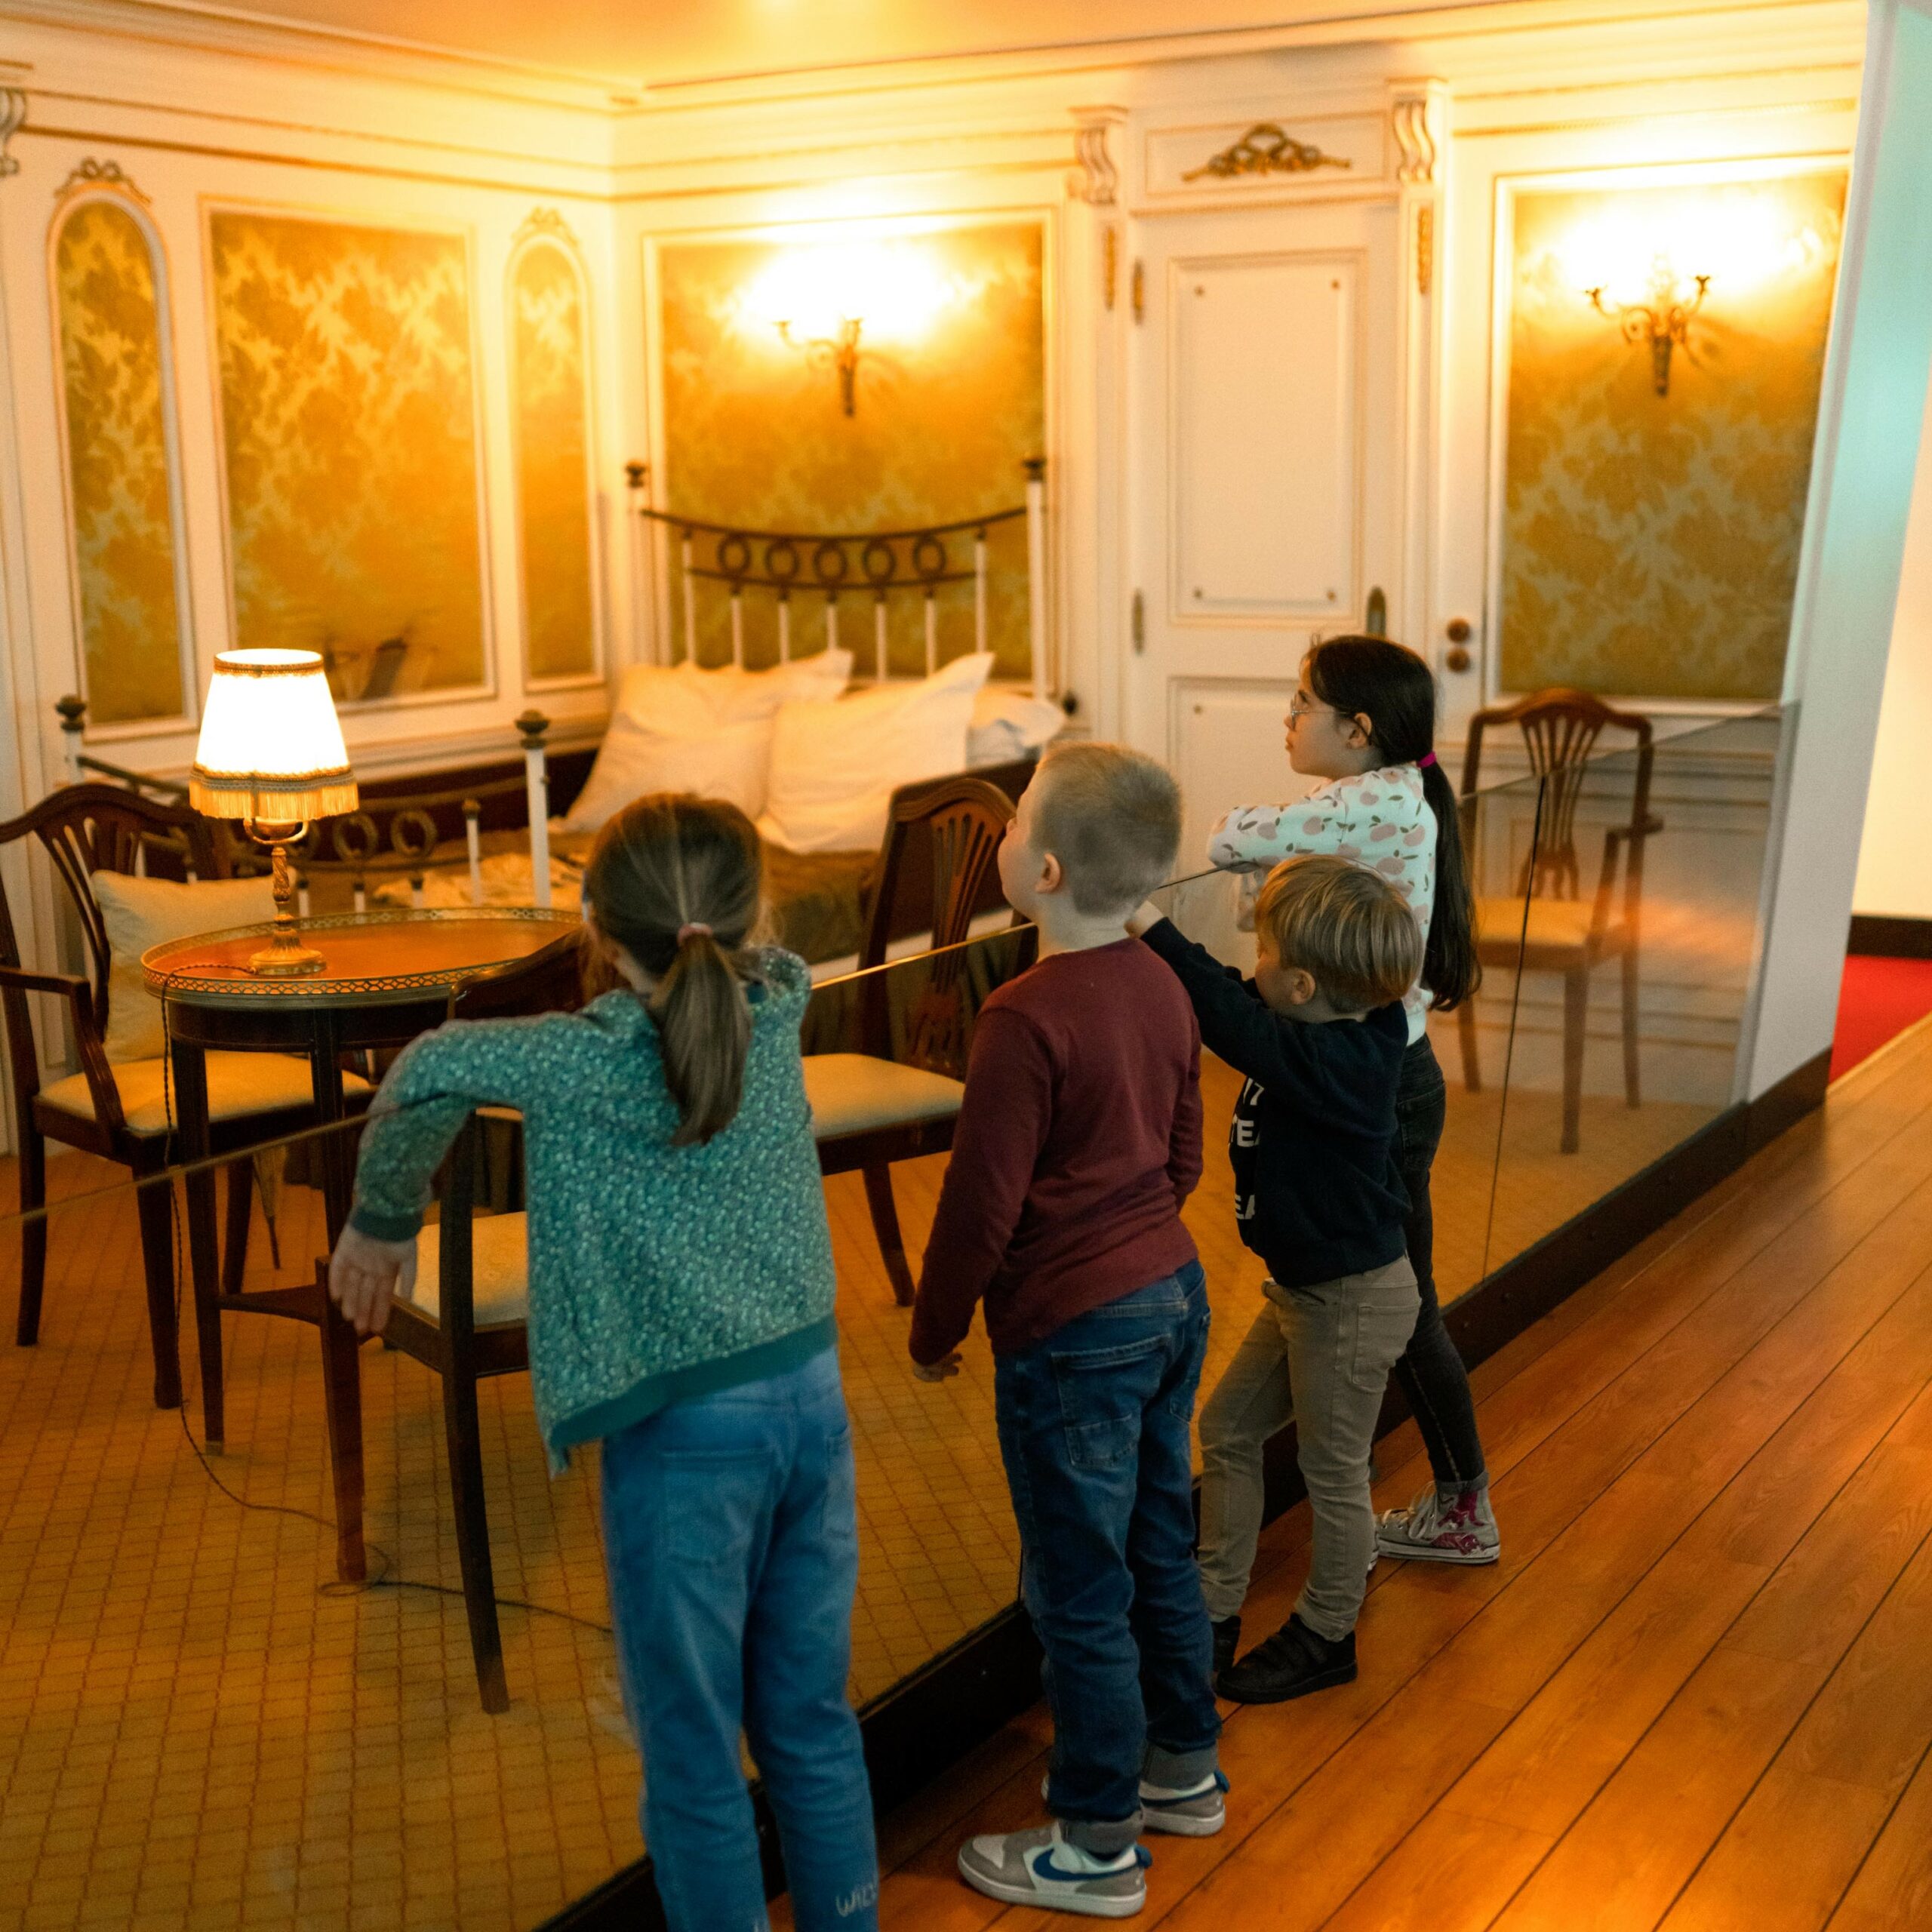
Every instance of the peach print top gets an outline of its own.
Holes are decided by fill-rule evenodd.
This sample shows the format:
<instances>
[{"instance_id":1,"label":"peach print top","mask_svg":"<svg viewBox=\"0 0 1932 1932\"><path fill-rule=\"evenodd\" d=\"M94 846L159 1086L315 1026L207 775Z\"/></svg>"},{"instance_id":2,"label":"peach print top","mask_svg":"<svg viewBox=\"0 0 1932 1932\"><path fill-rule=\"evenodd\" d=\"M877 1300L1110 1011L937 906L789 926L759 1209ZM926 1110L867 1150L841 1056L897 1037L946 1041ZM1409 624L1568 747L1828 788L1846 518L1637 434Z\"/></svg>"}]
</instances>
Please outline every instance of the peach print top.
<instances>
[{"instance_id":1,"label":"peach print top","mask_svg":"<svg viewBox=\"0 0 1932 1932\"><path fill-rule=\"evenodd\" d=\"M1354 861L1386 878L1409 903L1426 939L1435 891L1436 818L1425 797L1421 769L1412 762L1330 782L1293 804L1235 807L1220 818L1210 834L1208 857L1214 867L1259 877L1287 857L1313 854L1333 854ZM1423 1037L1430 995L1418 981L1404 998L1411 1044ZM1244 910L1247 910L1252 881L1244 881Z\"/></svg>"}]
</instances>

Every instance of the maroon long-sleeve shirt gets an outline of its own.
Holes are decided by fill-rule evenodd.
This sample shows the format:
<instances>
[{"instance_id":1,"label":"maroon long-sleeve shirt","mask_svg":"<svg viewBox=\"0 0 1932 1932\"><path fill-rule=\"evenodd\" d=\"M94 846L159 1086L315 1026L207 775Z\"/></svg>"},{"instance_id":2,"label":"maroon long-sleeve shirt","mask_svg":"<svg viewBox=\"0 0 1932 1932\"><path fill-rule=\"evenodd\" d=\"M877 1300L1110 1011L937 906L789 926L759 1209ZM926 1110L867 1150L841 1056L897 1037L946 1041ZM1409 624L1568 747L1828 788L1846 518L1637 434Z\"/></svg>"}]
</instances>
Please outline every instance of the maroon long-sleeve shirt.
<instances>
[{"instance_id":1,"label":"maroon long-sleeve shirt","mask_svg":"<svg viewBox=\"0 0 1932 1932\"><path fill-rule=\"evenodd\" d=\"M1082 1312L1161 1280L1196 1257L1179 1209L1201 1176L1199 1031L1189 1002L1174 974L1139 940L1126 939L1105 947L1051 955L989 997L978 1015L961 1111L915 1303L909 1346L915 1361L931 1364L952 1350L969 1331L975 1303L984 1300L988 1335L997 1354L1024 1350Z\"/></svg>"}]
</instances>

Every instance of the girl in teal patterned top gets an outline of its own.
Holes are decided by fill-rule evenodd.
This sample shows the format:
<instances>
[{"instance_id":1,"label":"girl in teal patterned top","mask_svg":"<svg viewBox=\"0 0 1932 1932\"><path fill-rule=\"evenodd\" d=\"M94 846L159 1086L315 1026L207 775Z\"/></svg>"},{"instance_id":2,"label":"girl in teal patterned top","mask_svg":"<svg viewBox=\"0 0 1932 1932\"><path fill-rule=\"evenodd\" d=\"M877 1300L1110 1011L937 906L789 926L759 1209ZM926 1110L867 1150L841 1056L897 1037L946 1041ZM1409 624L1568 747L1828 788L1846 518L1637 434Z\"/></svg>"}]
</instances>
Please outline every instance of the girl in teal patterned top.
<instances>
[{"instance_id":1,"label":"girl in teal patterned top","mask_svg":"<svg viewBox=\"0 0 1932 1932\"><path fill-rule=\"evenodd\" d=\"M810 976L795 956L746 944L760 911L760 849L751 823L733 806L663 795L638 800L606 826L584 873L587 936L621 984L576 1014L447 1025L411 1045L383 1083L361 1144L355 1208L331 1263L331 1292L361 1334L380 1332L393 1296L414 1286L416 1239L435 1171L468 1114L485 1103L514 1106L525 1117L528 1203L529 1337L534 1403L555 1465L577 1443L601 1439L605 1548L626 1700L648 1767L642 1822L671 1926L765 1926L757 1843L738 1749L744 1729L777 1817L796 1922L801 1928L875 1927L877 1876L869 1795L857 1724L845 1694L857 1556L852 1451L837 1366L830 1241L799 1053Z\"/></svg>"}]
</instances>

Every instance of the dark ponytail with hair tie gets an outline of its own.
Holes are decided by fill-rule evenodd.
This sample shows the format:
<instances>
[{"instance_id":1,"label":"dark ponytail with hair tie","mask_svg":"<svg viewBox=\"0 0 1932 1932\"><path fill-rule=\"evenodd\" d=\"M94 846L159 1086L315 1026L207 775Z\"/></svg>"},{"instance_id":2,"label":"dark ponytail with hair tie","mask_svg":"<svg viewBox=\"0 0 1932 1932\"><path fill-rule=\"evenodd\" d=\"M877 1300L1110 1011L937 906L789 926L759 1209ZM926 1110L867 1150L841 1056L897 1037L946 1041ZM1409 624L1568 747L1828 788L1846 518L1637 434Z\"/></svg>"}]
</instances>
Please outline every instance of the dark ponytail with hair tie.
<instances>
[{"instance_id":1,"label":"dark ponytail with hair tie","mask_svg":"<svg viewBox=\"0 0 1932 1932\"><path fill-rule=\"evenodd\" d=\"M1381 767L1413 763L1420 766L1425 798L1436 819L1435 888L1421 979L1438 1011L1451 1011L1475 992L1481 980L1481 968L1474 940L1474 908L1460 834L1460 812L1454 792L1435 754L1435 689L1429 666L1417 654L1386 638L1345 635L1321 641L1309 649L1304 666L1309 684L1318 700L1345 717L1361 717L1370 728L1370 743Z\"/></svg>"},{"instance_id":2,"label":"dark ponytail with hair tie","mask_svg":"<svg viewBox=\"0 0 1932 1932\"><path fill-rule=\"evenodd\" d=\"M673 1145L704 1144L728 1126L739 1112L752 1026L745 982L758 976L755 958L745 950L761 912L761 853L754 827L736 806L681 795L657 794L633 801L603 828L586 866L583 892L598 931L651 976L655 986L638 997L657 1028L666 1082L680 1114Z\"/></svg>"}]
</instances>

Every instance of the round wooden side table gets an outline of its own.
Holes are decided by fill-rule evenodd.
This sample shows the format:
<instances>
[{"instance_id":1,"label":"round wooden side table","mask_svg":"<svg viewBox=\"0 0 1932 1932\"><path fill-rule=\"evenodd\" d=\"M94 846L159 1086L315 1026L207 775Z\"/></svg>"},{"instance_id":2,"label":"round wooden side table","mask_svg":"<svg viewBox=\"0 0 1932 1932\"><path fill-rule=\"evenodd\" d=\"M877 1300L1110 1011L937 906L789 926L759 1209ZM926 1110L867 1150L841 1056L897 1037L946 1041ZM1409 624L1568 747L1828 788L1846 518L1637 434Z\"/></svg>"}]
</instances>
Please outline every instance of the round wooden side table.
<instances>
[{"instance_id":1,"label":"round wooden side table","mask_svg":"<svg viewBox=\"0 0 1932 1932\"><path fill-rule=\"evenodd\" d=\"M266 922L165 943L148 950L141 962L146 987L162 1001L170 1046L180 1158L186 1165L190 1257L207 1440L217 1445L223 1439L221 1314L225 1311L273 1313L316 1324L325 1350L355 1348L354 1331L335 1314L318 1267L315 1281L245 1293L219 1280L215 1165L211 1160L206 1054L209 1051L276 1052L307 1060L319 1133L315 1140L331 1249L349 1213L353 1174L353 1130L326 1131L348 1114L340 1061L352 1051L399 1047L448 1019L457 994L492 973L534 963L538 955L574 948L582 930L577 912L514 906L338 915L304 921L303 940L323 954L324 971L303 977L257 977L246 965L272 928ZM361 1574L360 1534L353 1554L339 1548L338 1567Z\"/></svg>"}]
</instances>

